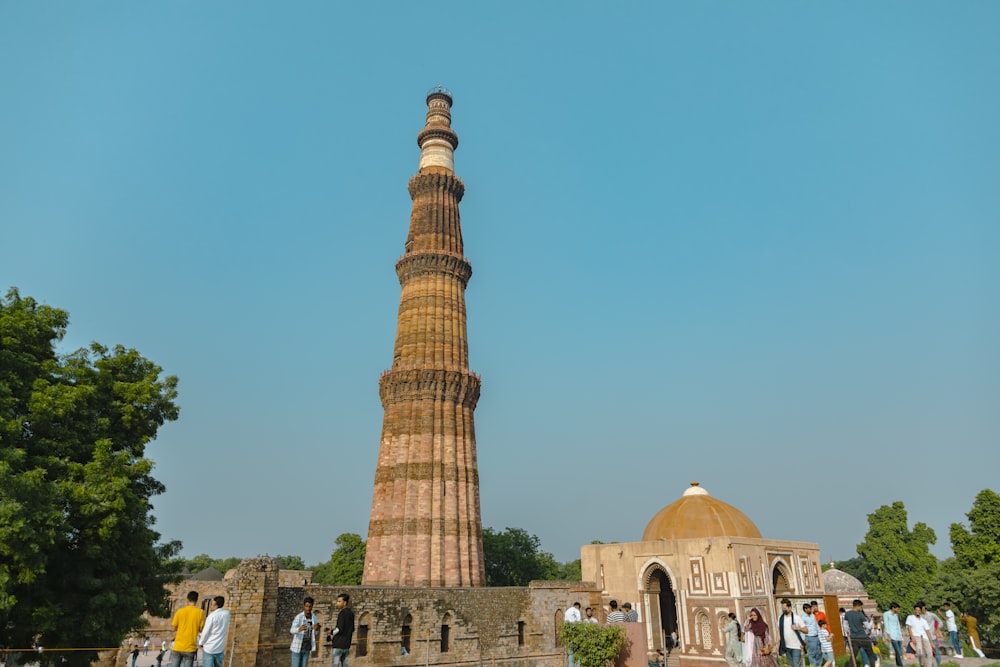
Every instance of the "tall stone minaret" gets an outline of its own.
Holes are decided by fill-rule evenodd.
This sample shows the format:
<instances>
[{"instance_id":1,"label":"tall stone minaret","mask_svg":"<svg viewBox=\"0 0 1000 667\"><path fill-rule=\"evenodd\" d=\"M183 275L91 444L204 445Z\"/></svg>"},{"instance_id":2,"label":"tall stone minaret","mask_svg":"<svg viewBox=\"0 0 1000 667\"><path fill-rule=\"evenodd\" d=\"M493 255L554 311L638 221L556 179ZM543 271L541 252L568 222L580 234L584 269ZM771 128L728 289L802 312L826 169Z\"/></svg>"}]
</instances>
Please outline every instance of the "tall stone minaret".
<instances>
[{"instance_id":1,"label":"tall stone minaret","mask_svg":"<svg viewBox=\"0 0 1000 667\"><path fill-rule=\"evenodd\" d=\"M469 370L464 292L471 273L471 264L464 258L459 209L465 186L454 172L454 151L459 141L451 126L452 96L440 86L427 95L426 125L416 138L421 150L419 172L409 180L409 192L413 202L404 254L396 264L401 294L392 368L380 377L380 396L385 411L376 473L363 579L363 585L464 587L485 584L475 435L473 415L480 393L480 378Z\"/></svg>"}]
</instances>

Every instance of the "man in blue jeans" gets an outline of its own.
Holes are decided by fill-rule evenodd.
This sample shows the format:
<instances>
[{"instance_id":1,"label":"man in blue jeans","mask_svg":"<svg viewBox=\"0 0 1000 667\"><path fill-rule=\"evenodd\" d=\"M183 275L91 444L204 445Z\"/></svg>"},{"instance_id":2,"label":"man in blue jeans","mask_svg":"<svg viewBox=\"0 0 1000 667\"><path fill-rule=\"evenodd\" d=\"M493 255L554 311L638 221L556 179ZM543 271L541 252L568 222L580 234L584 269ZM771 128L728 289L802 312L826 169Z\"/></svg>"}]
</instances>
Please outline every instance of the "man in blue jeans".
<instances>
[{"instance_id":1,"label":"man in blue jeans","mask_svg":"<svg viewBox=\"0 0 1000 667\"><path fill-rule=\"evenodd\" d=\"M814 615L811 603L804 603L802 606L803 612L802 621L802 625L805 629L806 646L810 664L814 667L821 667L823 663L821 646L820 646L818 621Z\"/></svg>"},{"instance_id":2,"label":"man in blue jeans","mask_svg":"<svg viewBox=\"0 0 1000 667\"><path fill-rule=\"evenodd\" d=\"M293 636L290 648L291 652L291 667L306 667L310 654L316 646L320 625L316 616L312 611L314 600L310 596L303 599L303 611L296 615L291 625L290 632Z\"/></svg>"},{"instance_id":3,"label":"man in blue jeans","mask_svg":"<svg viewBox=\"0 0 1000 667\"><path fill-rule=\"evenodd\" d=\"M942 607L945 617L945 621L950 641L955 651L955 658L963 658L962 646L958 636L958 630L954 612L951 608L951 602L945 602Z\"/></svg>"},{"instance_id":4,"label":"man in blue jeans","mask_svg":"<svg viewBox=\"0 0 1000 667\"><path fill-rule=\"evenodd\" d=\"M203 667L223 667L224 650L230 619L230 611L224 608L225 601L223 596L215 596L210 603L212 610L209 614L198 640L198 645L202 648L203 656Z\"/></svg>"},{"instance_id":5,"label":"man in blue jeans","mask_svg":"<svg viewBox=\"0 0 1000 667\"><path fill-rule=\"evenodd\" d=\"M332 633L332 667L348 667L348 656L355 627L355 619L353 610L349 608L350 595L343 593L337 596L336 605L338 613L334 629Z\"/></svg>"},{"instance_id":6,"label":"man in blue jeans","mask_svg":"<svg viewBox=\"0 0 1000 667\"><path fill-rule=\"evenodd\" d=\"M903 667L903 663L902 658L903 654L902 641L903 639L901 626L901 622L898 615L900 607L898 603L894 602L890 605L890 609L883 616L883 620L884 632L892 647L894 654L896 667Z\"/></svg>"},{"instance_id":7,"label":"man in blue jeans","mask_svg":"<svg viewBox=\"0 0 1000 667\"><path fill-rule=\"evenodd\" d=\"M790 667L801 667L802 650L805 643L802 633L804 629L801 618L794 613L791 601L787 597L781 601L782 612L777 621L777 630L776 634L779 641L778 650L779 655L788 657Z\"/></svg>"}]
</instances>

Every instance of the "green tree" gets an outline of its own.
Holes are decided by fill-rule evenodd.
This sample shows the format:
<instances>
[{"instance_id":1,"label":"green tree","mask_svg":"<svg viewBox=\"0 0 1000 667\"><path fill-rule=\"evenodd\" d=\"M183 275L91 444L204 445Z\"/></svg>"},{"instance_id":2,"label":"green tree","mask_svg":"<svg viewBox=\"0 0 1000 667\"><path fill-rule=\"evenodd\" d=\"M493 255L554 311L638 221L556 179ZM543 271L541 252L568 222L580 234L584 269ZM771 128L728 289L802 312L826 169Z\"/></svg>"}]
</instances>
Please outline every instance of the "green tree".
<instances>
[{"instance_id":1,"label":"green tree","mask_svg":"<svg viewBox=\"0 0 1000 667\"><path fill-rule=\"evenodd\" d=\"M181 571L186 571L192 574L196 574L208 568L213 568L224 574L228 571L238 566L242 559L238 557L232 557L220 559L214 558L206 554L199 554L190 559L178 558Z\"/></svg>"},{"instance_id":2,"label":"green tree","mask_svg":"<svg viewBox=\"0 0 1000 667\"><path fill-rule=\"evenodd\" d=\"M62 357L55 350L68 325L68 313L42 304L11 289L0 301L0 627L8 628L8 639L13 645L28 646L36 632L59 646L114 646L133 628L141 627L143 610L166 614L165 582L176 579L178 542L163 544L153 526L151 498L163 492L163 485L151 476L152 462L145 457L145 448L163 424L178 417L176 377L161 377L161 368L121 345L110 349L96 343ZM78 650L62 655L70 666L90 664L97 654Z\"/></svg>"},{"instance_id":3,"label":"green tree","mask_svg":"<svg viewBox=\"0 0 1000 667\"><path fill-rule=\"evenodd\" d=\"M960 564L967 568L975 568L1000 562L1000 495L989 489L978 492L971 509L967 516L970 526L969 531L960 523L953 523L950 527L950 535L953 551Z\"/></svg>"},{"instance_id":4,"label":"green tree","mask_svg":"<svg viewBox=\"0 0 1000 667\"><path fill-rule=\"evenodd\" d=\"M558 577L559 565L550 553L542 551L539 538L519 528L507 528L499 533L490 528L483 529L483 546L485 566L486 582L488 586L525 586L532 580L552 580Z\"/></svg>"},{"instance_id":5,"label":"green tree","mask_svg":"<svg viewBox=\"0 0 1000 667\"><path fill-rule=\"evenodd\" d=\"M336 549L332 552L330 560L314 567L313 583L331 585L359 585L362 579L366 550L366 543L358 534L346 533L338 536L335 541Z\"/></svg>"},{"instance_id":6,"label":"green tree","mask_svg":"<svg viewBox=\"0 0 1000 667\"><path fill-rule=\"evenodd\" d=\"M956 599L961 609L972 613L979 621L981 635L994 637L1000 630L1000 496L992 490L986 489L978 493L968 514L969 530L959 523L951 524L950 536L958 572L953 579L955 587L960 587L962 593Z\"/></svg>"},{"instance_id":7,"label":"green tree","mask_svg":"<svg viewBox=\"0 0 1000 667\"><path fill-rule=\"evenodd\" d=\"M307 568L302 558L296 555L276 555L274 558L279 561L281 569L292 570L306 570Z\"/></svg>"},{"instance_id":8,"label":"green tree","mask_svg":"<svg viewBox=\"0 0 1000 667\"><path fill-rule=\"evenodd\" d=\"M564 563L559 566L558 574L557 575L559 580L574 581L582 581L582 567L580 558L576 560Z\"/></svg>"},{"instance_id":9,"label":"green tree","mask_svg":"<svg viewBox=\"0 0 1000 667\"><path fill-rule=\"evenodd\" d=\"M966 572L953 556L940 562L934 578L927 587L921 598L935 609L946 601L955 603L959 610L965 609L964 602L966 586Z\"/></svg>"},{"instance_id":10,"label":"green tree","mask_svg":"<svg viewBox=\"0 0 1000 667\"><path fill-rule=\"evenodd\" d=\"M916 523L911 531L908 527L906 511L902 502L898 502L878 508L874 513L868 515L869 529L863 542L857 546L857 550L864 563L860 578L865 585L868 595L875 599L881 608L887 608L892 601L898 601L904 609L909 609L923 595L929 582L933 580L938 567L938 560L929 552L929 546L937 541L934 531L921 522Z\"/></svg>"}]
</instances>

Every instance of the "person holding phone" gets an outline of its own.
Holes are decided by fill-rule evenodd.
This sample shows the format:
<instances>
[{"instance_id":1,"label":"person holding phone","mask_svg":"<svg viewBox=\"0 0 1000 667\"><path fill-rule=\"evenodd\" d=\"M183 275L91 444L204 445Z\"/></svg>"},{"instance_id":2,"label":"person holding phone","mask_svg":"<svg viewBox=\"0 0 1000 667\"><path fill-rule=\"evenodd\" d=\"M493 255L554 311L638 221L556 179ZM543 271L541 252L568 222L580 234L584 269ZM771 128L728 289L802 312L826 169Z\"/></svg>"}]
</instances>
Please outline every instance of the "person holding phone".
<instances>
[{"instance_id":1,"label":"person holding phone","mask_svg":"<svg viewBox=\"0 0 1000 667\"><path fill-rule=\"evenodd\" d=\"M306 667L310 653L317 647L317 638L320 627L317 616L312 612L314 601L310 596L303 599L303 611L296 615L291 625L290 632L293 637L290 647L292 656L291 667Z\"/></svg>"}]
</instances>

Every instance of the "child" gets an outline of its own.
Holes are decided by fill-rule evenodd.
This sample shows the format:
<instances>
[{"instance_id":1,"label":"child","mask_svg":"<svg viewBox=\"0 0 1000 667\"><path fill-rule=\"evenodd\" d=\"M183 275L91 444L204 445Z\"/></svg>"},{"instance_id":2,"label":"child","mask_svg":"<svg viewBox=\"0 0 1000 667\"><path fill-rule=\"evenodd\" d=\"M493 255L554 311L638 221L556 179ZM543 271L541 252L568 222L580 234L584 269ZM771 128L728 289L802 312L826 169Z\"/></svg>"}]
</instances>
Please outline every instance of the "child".
<instances>
[{"instance_id":1,"label":"child","mask_svg":"<svg viewBox=\"0 0 1000 667\"><path fill-rule=\"evenodd\" d=\"M826 620L818 620L819 630L819 636L823 662L822 667L834 667L835 662L831 639L831 634L828 629Z\"/></svg>"}]
</instances>

